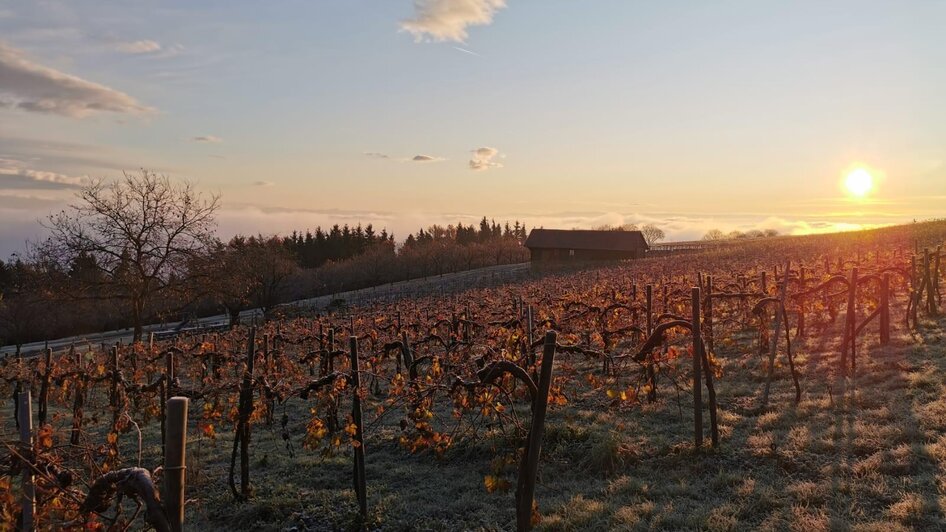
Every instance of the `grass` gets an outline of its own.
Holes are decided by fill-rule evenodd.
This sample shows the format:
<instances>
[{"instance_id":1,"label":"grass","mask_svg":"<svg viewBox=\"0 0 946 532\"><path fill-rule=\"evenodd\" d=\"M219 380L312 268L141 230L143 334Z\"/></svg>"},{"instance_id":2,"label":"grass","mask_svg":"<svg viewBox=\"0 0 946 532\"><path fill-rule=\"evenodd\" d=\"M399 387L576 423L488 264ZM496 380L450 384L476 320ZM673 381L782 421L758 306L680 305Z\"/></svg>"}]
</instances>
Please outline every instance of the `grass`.
<instances>
[{"instance_id":1,"label":"grass","mask_svg":"<svg viewBox=\"0 0 946 532\"><path fill-rule=\"evenodd\" d=\"M768 410L757 409L763 385L761 361L744 339L719 350L725 374L717 381L721 442L719 449L693 448L692 420L684 397L682 415L672 392L663 389L658 404L612 409L603 408L602 392L572 395L567 406L550 408L536 495L542 518L540 530L880 530L943 529L946 482L946 344L943 340L946 320L926 320L918 332L895 337L892 346L880 347L872 333L859 342L857 376L843 380L835 377L837 345L817 337L795 343L804 396L798 405L793 405L794 391L785 368L778 369ZM308 416L307 406L296 400L285 405L296 453L291 459L279 434L280 405L273 427L254 425L251 449L253 497L247 502L233 502L226 481L233 429L221 428L216 442L201 437L192 429L188 452L188 527L197 530L335 530L356 528L356 503L351 484L351 453L326 456L300 448ZM391 422L372 432L366 444L370 517L368 528L384 530L507 530L515 527L513 490L486 492L483 477L497 474L515 486L516 463L502 461L518 443L494 427L478 440L461 440L440 459L428 453L410 454L397 444L398 422L392 415ZM161 463L156 422L144 426L143 466L152 467ZM137 452L137 437L122 435L122 454L129 461ZM103 419L92 428L98 438L107 421ZM597 363L577 370L599 371ZM68 427L68 415L54 423ZM5 424L4 437L14 428Z\"/></svg>"},{"instance_id":2,"label":"grass","mask_svg":"<svg viewBox=\"0 0 946 532\"><path fill-rule=\"evenodd\" d=\"M721 354L726 371L718 386L722 440L719 450L692 447L692 421L685 408L682 417L669 394L658 404L622 410L602 410L596 397L580 397L550 412L536 498L543 517L540 528L550 530L622 529L627 530L868 530L939 529L946 526L942 505L946 479L946 403L943 386L946 369L942 322L926 322L915 338L896 338L893 347L881 348L872 338L861 342L857 377L843 381L831 377L836 358L829 349L811 353L803 342L798 359L804 390L802 402L793 406L793 391L784 369L773 387L772 408L762 413L755 410L762 389L758 356L741 354L737 344ZM368 441L367 468L371 514L370 527L388 530L510 529L514 527L513 491L486 493L482 478L494 472L494 456L515 445L498 434L459 444L440 459L426 454L412 455L396 445L396 433L389 429ZM199 529L316 530L344 529L354 526L354 496L350 484L350 457L345 454L324 458L304 452L289 460L275 435L262 426L254 428L254 499L244 503L232 503L218 458L208 459L230 448L226 437L203 451L202 463L192 465L190 522ZM515 465L506 468L505 478L515 485Z\"/></svg>"}]
</instances>

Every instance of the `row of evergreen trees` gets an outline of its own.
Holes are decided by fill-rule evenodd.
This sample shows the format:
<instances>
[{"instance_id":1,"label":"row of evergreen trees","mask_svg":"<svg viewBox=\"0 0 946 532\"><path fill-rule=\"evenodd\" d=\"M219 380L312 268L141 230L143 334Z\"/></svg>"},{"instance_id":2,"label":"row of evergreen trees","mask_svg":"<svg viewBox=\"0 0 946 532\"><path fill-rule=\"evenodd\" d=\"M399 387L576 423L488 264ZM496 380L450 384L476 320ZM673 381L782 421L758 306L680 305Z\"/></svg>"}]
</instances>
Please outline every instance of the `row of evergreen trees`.
<instances>
[{"instance_id":1,"label":"row of evergreen trees","mask_svg":"<svg viewBox=\"0 0 946 532\"><path fill-rule=\"evenodd\" d=\"M459 245L465 246L480 243L487 243L496 241L504 238L509 239L514 239L521 243L527 238L527 228L517 220L511 226L507 220L503 226L493 220L489 220L484 216L479 223L479 228L473 224L465 227L462 222L455 225L442 226L436 225L430 226L427 230L421 229L415 234L409 235L405 241L405 247L410 248L427 243L445 240L453 241Z\"/></svg>"},{"instance_id":2,"label":"row of evergreen trees","mask_svg":"<svg viewBox=\"0 0 946 532\"><path fill-rule=\"evenodd\" d=\"M394 234L388 234L385 228L377 233L371 223L363 227L360 223L353 228L346 224L341 226L335 224L327 231L318 226L313 233L310 229L304 232L294 231L288 236L282 239L282 243L302 268L316 268L328 262L337 262L361 255L377 244L394 244ZM511 225L507 222L501 225L494 220L489 220L484 216L477 226L473 224L466 226L462 224L444 226L434 225L410 235L405 240L404 247L410 249L431 242L449 241L462 246L496 241L502 239L514 239L521 243L527 236L526 226L517 220Z\"/></svg>"},{"instance_id":3,"label":"row of evergreen trees","mask_svg":"<svg viewBox=\"0 0 946 532\"><path fill-rule=\"evenodd\" d=\"M295 258L300 266L304 268L316 268L330 261L336 262L354 257L362 254L374 245L381 243L394 243L394 235L387 233L386 229L376 232L371 223L364 227L359 224L352 229L346 224L341 226L334 224L329 231L324 231L321 227L317 227L314 233L310 230L303 233L296 231L282 240L283 244Z\"/></svg>"}]
</instances>

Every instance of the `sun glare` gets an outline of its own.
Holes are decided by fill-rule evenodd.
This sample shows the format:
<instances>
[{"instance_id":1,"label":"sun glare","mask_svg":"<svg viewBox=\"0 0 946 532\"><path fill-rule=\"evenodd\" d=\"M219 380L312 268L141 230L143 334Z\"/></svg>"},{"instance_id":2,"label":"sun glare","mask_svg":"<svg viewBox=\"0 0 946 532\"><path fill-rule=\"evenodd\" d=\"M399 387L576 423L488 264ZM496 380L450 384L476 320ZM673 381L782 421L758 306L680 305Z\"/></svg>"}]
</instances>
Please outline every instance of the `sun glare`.
<instances>
[{"instance_id":1,"label":"sun glare","mask_svg":"<svg viewBox=\"0 0 946 532\"><path fill-rule=\"evenodd\" d=\"M865 168L856 168L846 175L844 184L846 189L852 196L859 197L863 197L869 193L872 189L874 184L874 180L871 174Z\"/></svg>"}]
</instances>

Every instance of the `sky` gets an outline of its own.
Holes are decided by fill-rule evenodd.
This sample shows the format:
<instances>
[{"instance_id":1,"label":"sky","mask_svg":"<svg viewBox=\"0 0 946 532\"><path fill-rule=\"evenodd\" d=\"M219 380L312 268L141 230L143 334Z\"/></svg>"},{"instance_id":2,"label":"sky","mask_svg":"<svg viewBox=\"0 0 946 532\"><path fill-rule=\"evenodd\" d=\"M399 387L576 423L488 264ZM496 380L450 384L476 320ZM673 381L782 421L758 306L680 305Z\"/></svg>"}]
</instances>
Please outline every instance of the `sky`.
<instances>
[{"instance_id":1,"label":"sky","mask_svg":"<svg viewBox=\"0 0 946 532\"><path fill-rule=\"evenodd\" d=\"M481 216L547 227L590 227L603 224L656 223L674 240L698 239L705 231L766 228L798 234L943 217L946 197L946 2L771 1L460 0L168 1L0 0L0 258L25 249L27 241L44 235L39 220L67 204L77 189L93 178L112 178L144 168L194 183L207 194L220 194L219 233L274 233L345 223L383 226L401 238L425 225L476 222ZM844 176L854 168L868 169L875 186L864 198L853 197L843 186Z\"/></svg>"}]
</instances>

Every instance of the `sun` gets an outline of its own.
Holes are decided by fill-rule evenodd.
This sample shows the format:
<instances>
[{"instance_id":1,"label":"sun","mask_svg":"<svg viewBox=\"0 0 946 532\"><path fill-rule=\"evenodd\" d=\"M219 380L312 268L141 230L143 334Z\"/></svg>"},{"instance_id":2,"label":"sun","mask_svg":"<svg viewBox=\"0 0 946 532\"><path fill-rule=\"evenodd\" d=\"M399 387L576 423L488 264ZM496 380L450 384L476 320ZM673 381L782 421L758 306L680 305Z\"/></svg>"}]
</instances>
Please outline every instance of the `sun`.
<instances>
[{"instance_id":1,"label":"sun","mask_svg":"<svg viewBox=\"0 0 946 532\"><path fill-rule=\"evenodd\" d=\"M873 189L874 183L873 177L865 168L856 168L847 174L844 183L846 189L852 196L859 197L864 197Z\"/></svg>"}]
</instances>

